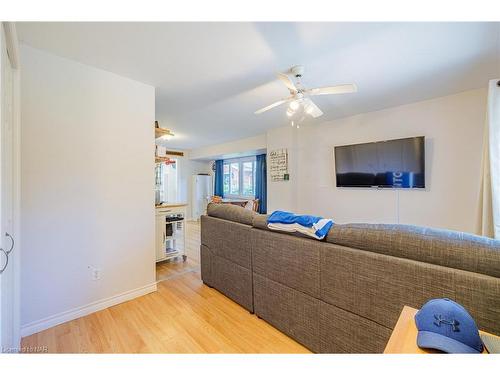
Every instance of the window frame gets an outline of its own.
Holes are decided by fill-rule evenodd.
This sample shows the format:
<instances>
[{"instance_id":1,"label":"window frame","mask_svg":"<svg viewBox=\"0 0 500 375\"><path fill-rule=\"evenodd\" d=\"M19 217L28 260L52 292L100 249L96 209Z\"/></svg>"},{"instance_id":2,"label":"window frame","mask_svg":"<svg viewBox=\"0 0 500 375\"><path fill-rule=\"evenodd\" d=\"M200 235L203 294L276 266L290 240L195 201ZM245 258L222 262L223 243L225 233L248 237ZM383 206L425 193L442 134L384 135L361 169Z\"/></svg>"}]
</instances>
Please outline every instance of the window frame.
<instances>
[{"instance_id":1,"label":"window frame","mask_svg":"<svg viewBox=\"0 0 500 375\"><path fill-rule=\"evenodd\" d=\"M256 172L256 156L248 156L250 157L245 157L228 159L224 159L223 164L223 168L225 165L229 165L229 178L228 193L223 192L224 198L241 199L255 199ZM253 194L249 195L243 195L243 179L244 181L243 172L243 164L246 162L252 162L252 175L253 179L252 183L253 189ZM238 163L239 170L238 171L238 194L231 194L231 179L230 175L231 171L230 164L232 163Z\"/></svg>"}]
</instances>

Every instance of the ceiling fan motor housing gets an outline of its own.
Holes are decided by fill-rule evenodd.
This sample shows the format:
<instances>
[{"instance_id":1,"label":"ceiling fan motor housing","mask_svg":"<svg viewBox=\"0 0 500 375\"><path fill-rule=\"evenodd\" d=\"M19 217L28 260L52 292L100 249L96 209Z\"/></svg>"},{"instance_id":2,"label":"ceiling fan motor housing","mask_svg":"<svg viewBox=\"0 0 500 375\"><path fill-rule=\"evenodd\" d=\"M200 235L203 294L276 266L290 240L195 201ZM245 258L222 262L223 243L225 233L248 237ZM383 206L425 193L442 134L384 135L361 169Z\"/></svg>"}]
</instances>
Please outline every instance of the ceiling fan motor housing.
<instances>
[{"instance_id":1,"label":"ceiling fan motor housing","mask_svg":"<svg viewBox=\"0 0 500 375\"><path fill-rule=\"evenodd\" d=\"M297 66L293 66L290 70L293 75L297 78L303 77L302 76L304 72L304 66L300 65L295 65Z\"/></svg>"}]
</instances>

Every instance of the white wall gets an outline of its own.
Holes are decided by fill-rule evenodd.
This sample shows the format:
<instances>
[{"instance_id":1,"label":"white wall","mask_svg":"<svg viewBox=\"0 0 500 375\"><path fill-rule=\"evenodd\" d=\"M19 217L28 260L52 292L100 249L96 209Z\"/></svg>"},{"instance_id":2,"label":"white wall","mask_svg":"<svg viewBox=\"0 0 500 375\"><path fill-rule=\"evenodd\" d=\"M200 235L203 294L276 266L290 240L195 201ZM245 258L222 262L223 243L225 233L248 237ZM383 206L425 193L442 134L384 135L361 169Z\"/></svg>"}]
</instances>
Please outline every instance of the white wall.
<instances>
[{"instance_id":1,"label":"white wall","mask_svg":"<svg viewBox=\"0 0 500 375\"><path fill-rule=\"evenodd\" d=\"M100 301L101 308L111 301L105 299L132 291L136 294L150 290L155 281L154 250L154 88L138 82L27 47L21 47L22 86L22 177L22 302L21 322L26 334L78 314L77 308ZM88 265L101 269L101 280L93 281Z\"/></svg>"},{"instance_id":2,"label":"white wall","mask_svg":"<svg viewBox=\"0 0 500 375\"><path fill-rule=\"evenodd\" d=\"M271 213L276 210L286 210L296 212L298 201L298 190L299 176L297 167L298 133L296 128L286 127L269 130L267 133L267 154L273 150L286 148L288 152L288 159L289 163L288 167L289 177L289 181L272 181L270 177L270 167L267 168L267 212Z\"/></svg>"},{"instance_id":3,"label":"white wall","mask_svg":"<svg viewBox=\"0 0 500 375\"><path fill-rule=\"evenodd\" d=\"M265 133L257 136L242 139L231 142L228 142L191 150L189 153L189 158L195 160L210 160L225 159L248 156L260 154L265 151L267 144L267 138Z\"/></svg>"},{"instance_id":4,"label":"white wall","mask_svg":"<svg viewBox=\"0 0 500 375\"><path fill-rule=\"evenodd\" d=\"M290 160L290 182L268 182L268 202L269 212L275 209L285 209L331 217L338 222L356 222L405 223L475 232L477 215L481 157L487 93L485 89L479 89L439 98L355 116L313 126L304 125L292 131L289 127L272 130L267 134L268 152L276 148L288 147ZM426 136L426 189L422 191L416 190L385 190L342 188L335 188L333 146L415 136Z\"/></svg>"}]
</instances>

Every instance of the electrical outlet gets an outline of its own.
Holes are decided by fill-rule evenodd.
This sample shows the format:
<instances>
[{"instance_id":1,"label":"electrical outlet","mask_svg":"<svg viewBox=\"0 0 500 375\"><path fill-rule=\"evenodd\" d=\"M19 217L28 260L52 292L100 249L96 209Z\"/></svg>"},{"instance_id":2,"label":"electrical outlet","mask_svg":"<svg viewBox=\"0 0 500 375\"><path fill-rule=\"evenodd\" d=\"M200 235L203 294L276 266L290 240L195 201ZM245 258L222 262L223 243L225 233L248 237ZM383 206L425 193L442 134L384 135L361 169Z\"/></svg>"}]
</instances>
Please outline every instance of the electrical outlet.
<instances>
[{"instance_id":1,"label":"electrical outlet","mask_svg":"<svg viewBox=\"0 0 500 375\"><path fill-rule=\"evenodd\" d=\"M91 272L91 274L92 280L96 281L101 279L101 269L97 268L93 266L89 265L88 268Z\"/></svg>"}]
</instances>

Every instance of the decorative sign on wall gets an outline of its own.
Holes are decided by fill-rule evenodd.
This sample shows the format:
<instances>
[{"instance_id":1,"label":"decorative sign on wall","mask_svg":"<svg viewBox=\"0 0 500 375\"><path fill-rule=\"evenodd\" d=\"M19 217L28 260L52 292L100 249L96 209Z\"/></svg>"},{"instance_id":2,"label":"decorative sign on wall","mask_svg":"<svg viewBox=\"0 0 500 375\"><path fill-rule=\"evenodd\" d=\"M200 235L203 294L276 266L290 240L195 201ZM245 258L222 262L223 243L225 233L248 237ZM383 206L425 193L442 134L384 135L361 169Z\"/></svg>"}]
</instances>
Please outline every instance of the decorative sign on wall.
<instances>
[{"instance_id":1,"label":"decorative sign on wall","mask_svg":"<svg viewBox=\"0 0 500 375\"><path fill-rule=\"evenodd\" d=\"M269 155L269 159L268 163L270 172L271 180L274 181L284 181L289 180L288 165L288 156L287 149L279 149L270 151Z\"/></svg>"}]
</instances>

